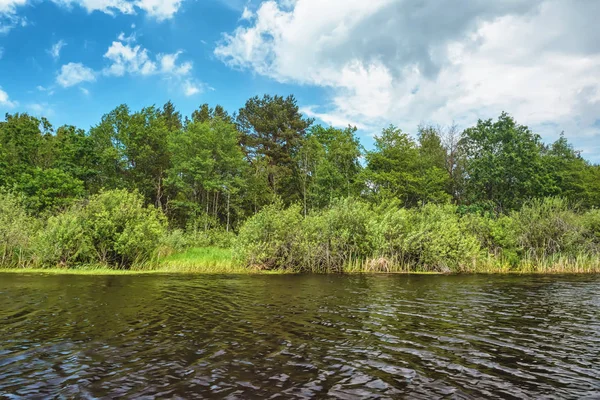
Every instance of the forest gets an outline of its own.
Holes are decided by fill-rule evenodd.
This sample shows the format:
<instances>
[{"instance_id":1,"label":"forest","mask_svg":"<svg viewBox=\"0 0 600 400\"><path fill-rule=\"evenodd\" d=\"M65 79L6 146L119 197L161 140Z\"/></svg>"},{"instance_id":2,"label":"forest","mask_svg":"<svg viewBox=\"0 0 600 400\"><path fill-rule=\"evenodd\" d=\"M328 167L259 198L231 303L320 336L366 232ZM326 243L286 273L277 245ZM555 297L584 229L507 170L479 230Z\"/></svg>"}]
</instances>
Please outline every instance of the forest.
<instances>
[{"instance_id":1,"label":"forest","mask_svg":"<svg viewBox=\"0 0 600 400\"><path fill-rule=\"evenodd\" d=\"M170 101L161 107L152 106L136 111L125 105L118 106L87 131L74 126L55 127L46 119L23 114L7 114L0 126L0 266L13 269L102 267L116 269L157 270L177 267L200 270L221 265L236 271L348 272L513 272L600 272L600 167L585 160L562 135L554 143L544 143L540 136L505 113L460 131L457 127L421 126L412 134L390 125L377 134L373 149L363 149L353 126L342 129L321 126L301 114L295 98L266 95L249 99L239 111L231 115L221 106L202 105L189 116L182 116Z\"/></svg>"}]
</instances>

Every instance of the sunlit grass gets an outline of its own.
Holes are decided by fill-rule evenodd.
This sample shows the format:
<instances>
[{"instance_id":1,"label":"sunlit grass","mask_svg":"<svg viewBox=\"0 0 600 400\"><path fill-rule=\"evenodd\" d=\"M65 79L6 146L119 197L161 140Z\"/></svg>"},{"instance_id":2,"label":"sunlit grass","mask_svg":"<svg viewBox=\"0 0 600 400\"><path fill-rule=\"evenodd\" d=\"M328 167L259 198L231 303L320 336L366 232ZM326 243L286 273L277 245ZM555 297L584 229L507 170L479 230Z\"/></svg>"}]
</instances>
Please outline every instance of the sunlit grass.
<instances>
[{"instance_id":1,"label":"sunlit grass","mask_svg":"<svg viewBox=\"0 0 600 400\"><path fill-rule=\"evenodd\" d=\"M243 266L234 261L232 250L215 247L190 248L182 253L173 254L160 260L156 263L135 266L130 269L119 269L111 268L105 265L82 265L75 268L51 268L47 269L29 268L20 268L0 269L1 273L15 273L61 275L128 275L151 274L291 274L302 272L325 273L362 274L441 274L445 272L416 269L412 266L392 262L384 258L377 258L366 260L352 259L347 261L341 270L328 270L324 268L308 268L302 271L291 269L265 270ZM525 258L516 266L509 264L506 260L492 257L480 258L460 273L491 274L573 274L600 273L600 258L591 254L581 254L571 257L556 255L551 257Z\"/></svg>"}]
</instances>

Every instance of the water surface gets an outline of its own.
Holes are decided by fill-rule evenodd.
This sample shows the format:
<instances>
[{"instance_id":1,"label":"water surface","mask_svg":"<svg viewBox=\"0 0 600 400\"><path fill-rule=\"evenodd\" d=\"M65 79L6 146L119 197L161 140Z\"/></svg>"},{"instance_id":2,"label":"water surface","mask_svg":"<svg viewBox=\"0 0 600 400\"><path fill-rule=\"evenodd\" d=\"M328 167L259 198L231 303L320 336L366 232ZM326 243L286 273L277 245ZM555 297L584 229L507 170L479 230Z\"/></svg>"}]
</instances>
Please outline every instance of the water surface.
<instances>
[{"instance_id":1,"label":"water surface","mask_svg":"<svg viewBox=\"0 0 600 400\"><path fill-rule=\"evenodd\" d=\"M54 396L61 398L138 398L142 397L181 398L408 398L600 398L600 276L156 276L49 276L0 274L0 397L27 398Z\"/></svg>"}]
</instances>

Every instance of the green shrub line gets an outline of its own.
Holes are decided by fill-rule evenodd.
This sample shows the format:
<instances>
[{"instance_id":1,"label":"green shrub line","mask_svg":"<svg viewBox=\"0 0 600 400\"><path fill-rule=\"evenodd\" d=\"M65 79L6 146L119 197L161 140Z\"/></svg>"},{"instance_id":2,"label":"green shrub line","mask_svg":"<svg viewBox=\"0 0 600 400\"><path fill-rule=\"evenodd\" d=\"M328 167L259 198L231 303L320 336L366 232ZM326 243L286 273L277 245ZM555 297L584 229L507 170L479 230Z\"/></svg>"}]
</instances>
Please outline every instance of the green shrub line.
<instances>
[{"instance_id":1,"label":"green shrub line","mask_svg":"<svg viewBox=\"0 0 600 400\"><path fill-rule=\"evenodd\" d=\"M402 208L395 199L375 205L352 197L338 200L322 210L305 215L300 204L285 207L280 201L265 207L245 222L237 234L221 230L169 229L166 218L158 208L144 205L143 198L136 192L114 190L102 192L49 217L32 217L26 210L21 196L8 192L0 193L0 267L5 271L42 271L55 272L76 270L82 273L211 273L555 273L600 273L600 209L581 210L562 198L533 199L518 210L503 215L479 210L470 212L450 204L426 204L410 209Z\"/></svg>"}]
</instances>

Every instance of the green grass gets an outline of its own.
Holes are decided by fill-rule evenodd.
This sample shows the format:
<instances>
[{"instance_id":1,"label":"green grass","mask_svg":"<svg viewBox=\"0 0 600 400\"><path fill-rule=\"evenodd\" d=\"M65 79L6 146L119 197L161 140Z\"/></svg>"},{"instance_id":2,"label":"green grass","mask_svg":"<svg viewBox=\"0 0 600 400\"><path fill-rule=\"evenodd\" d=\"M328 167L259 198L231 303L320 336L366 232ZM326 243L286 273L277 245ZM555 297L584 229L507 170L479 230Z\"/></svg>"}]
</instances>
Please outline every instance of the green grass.
<instances>
[{"instance_id":1,"label":"green grass","mask_svg":"<svg viewBox=\"0 0 600 400\"><path fill-rule=\"evenodd\" d=\"M247 273L252 272L246 268L238 266L234 263L231 249L225 249L214 247L205 247L201 248L191 248L184 252L171 255L161 260L157 269L164 272L208 273Z\"/></svg>"},{"instance_id":2,"label":"green grass","mask_svg":"<svg viewBox=\"0 0 600 400\"><path fill-rule=\"evenodd\" d=\"M25 268L18 268L0 269L4 273L20 273L57 275L61 274L72 275L128 275L151 274L171 274L175 273L192 274L291 274L299 272L292 269L286 270L265 270L251 269L235 263L233 257L232 250L214 247L204 247L202 248L191 248L184 252L171 255L160 260L157 264L136 266L130 269L115 269L102 265L84 265L74 268L51 268L47 269ZM576 273L600 273L600 259L592 255L583 254L576 257L569 258L561 256L547 257L536 260L527 259L521 261L517 267L511 267L503 261L490 258L486 260L481 259L470 269L463 273L488 274L553 274ZM441 272L415 270L406 265L395 265L381 262L377 263L368 263L357 260L353 260L344 266L342 273L349 274L439 274ZM324 270L312 272L321 273L328 273Z\"/></svg>"}]
</instances>

